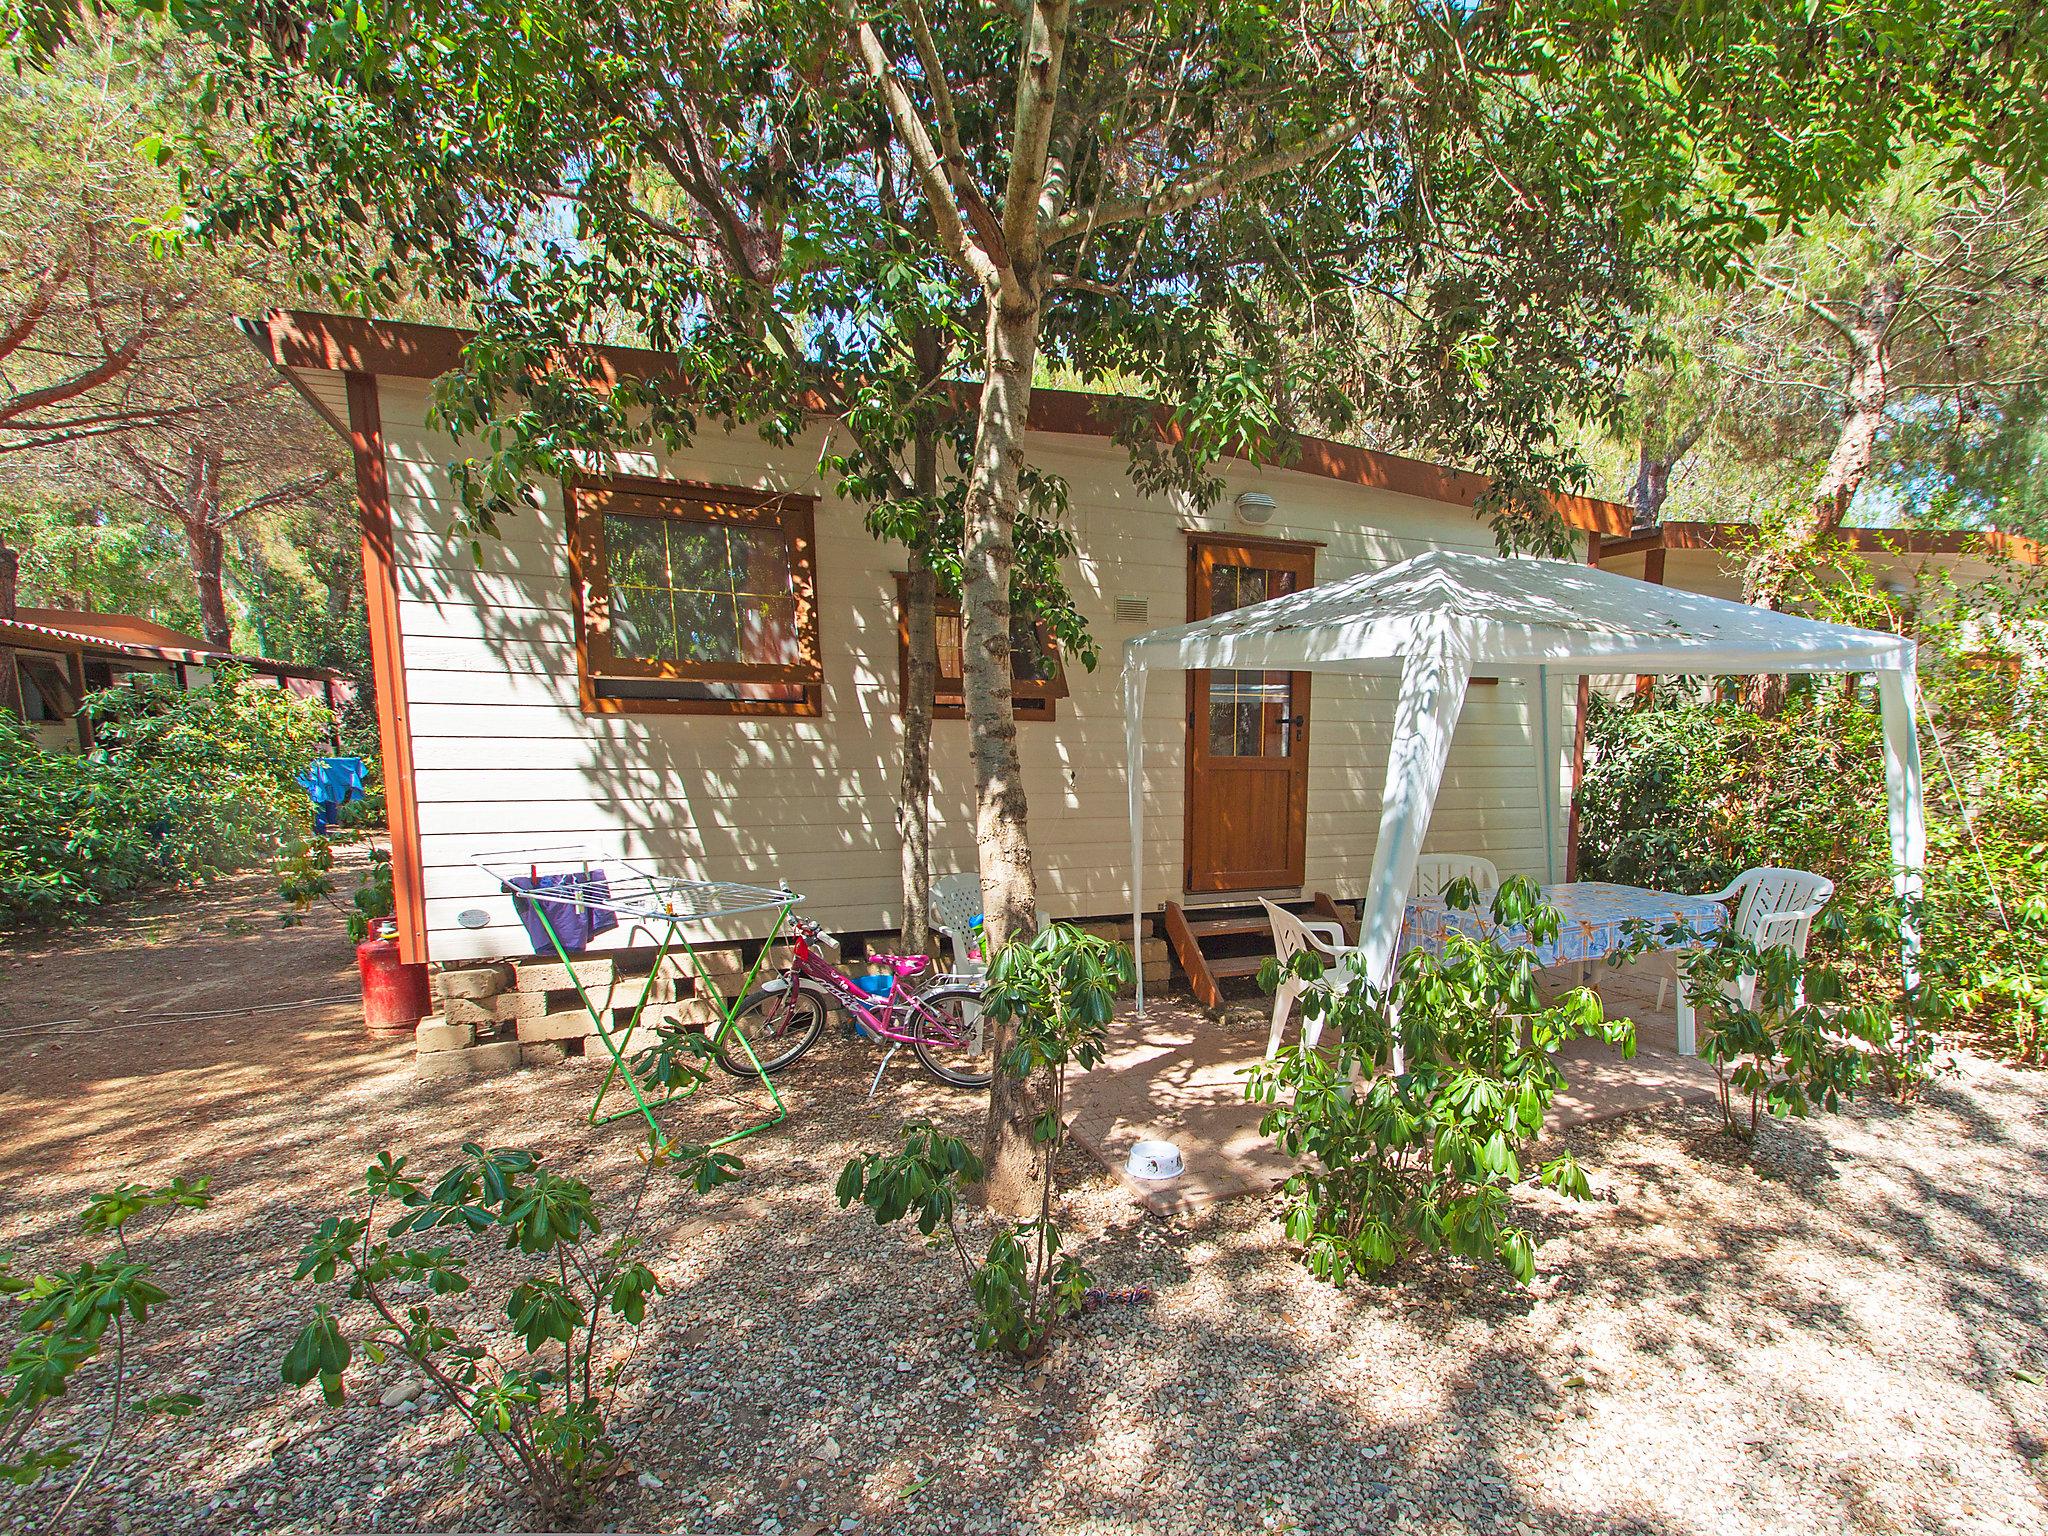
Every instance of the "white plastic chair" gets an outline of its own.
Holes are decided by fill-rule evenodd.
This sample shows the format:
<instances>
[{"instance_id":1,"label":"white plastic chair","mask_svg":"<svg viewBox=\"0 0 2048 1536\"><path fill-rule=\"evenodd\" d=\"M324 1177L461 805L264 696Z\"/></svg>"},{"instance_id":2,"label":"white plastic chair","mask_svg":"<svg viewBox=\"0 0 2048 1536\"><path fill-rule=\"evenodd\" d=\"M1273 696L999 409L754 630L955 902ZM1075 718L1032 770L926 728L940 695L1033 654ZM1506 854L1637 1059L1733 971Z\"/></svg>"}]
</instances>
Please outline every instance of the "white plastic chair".
<instances>
[{"instance_id":1,"label":"white plastic chair","mask_svg":"<svg viewBox=\"0 0 2048 1536\"><path fill-rule=\"evenodd\" d=\"M1346 946L1343 928L1337 923L1302 919L1261 897L1260 905L1265 909L1273 932L1276 954L1283 966L1304 951L1312 950L1322 955L1329 964L1336 965L1355 950ZM1288 1017L1305 983L1299 977L1285 976L1275 992L1272 1024L1266 1054L1268 1061L1276 1057Z\"/></svg>"},{"instance_id":2,"label":"white plastic chair","mask_svg":"<svg viewBox=\"0 0 2048 1536\"><path fill-rule=\"evenodd\" d=\"M1729 930L1759 948L1786 947L1803 960L1810 942L1812 921L1835 892L1834 881L1809 872L1775 867L1758 867L1744 872L1722 890L1709 894L1705 899L1735 903ZM1679 1044L1681 1054L1693 1055L1691 1009L1681 994ZM1748 974L1729 983L1735 997L1746 1008L1754 1005L1756 978ZM1671 978L1659 981L1658 1008L1662 1008Z\"/></svg>"},{"instance_id":3,"label":"white plastic chair","mask_svg":"<svg viewBox=\"0 0 2048 1536\"><path fill-rule=\"evenodd\" d=\"M1501 881L1497 865L1484 857L1460 854L1425 854L1418 859L1410 899L1438 899L1457 878L1469 878L1481 896L1490 898L1500 887Z\"/></svg>"},{"instance_id":4,"label":"white plastic chair","mask_svg":"<svg viewBox=\"0 0 2048 1536\"><path fill-rule=\"evenodd\" d=\"M979 936L973 922L983 915L982 887L979 873L968 872L940 876L931 880L929 891L929 923L934 930L945 935L951 945L953 974L972 976L983 973L983 961L973 953L979 946Z\"/></svg>"}]
</instances>

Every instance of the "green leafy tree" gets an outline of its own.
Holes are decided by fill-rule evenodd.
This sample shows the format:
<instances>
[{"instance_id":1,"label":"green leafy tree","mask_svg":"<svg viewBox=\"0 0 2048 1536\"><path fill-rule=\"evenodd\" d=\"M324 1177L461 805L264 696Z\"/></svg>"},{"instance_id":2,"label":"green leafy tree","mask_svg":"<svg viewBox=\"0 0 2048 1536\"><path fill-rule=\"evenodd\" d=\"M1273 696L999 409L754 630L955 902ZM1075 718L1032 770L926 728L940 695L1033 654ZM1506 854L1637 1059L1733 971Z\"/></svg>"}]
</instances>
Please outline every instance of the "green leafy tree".
<instances>
[{"instance_id":1,"label":"green leafy tree","mask_svg":"<svg viewBox=\"0 0 2048 1536\"><path fill-rule=\"evenodd\" d=\"M1533 1246L1526 1230L1511 1222L1511 1190L1524 1179L1527 1149L1541 1134L1544 1113L1566 1081L1551 1057L1564 1043L1594 1037L1634 1054L1634 1026L1604 1017L1597 995L1581 987L1543 1003L1529 947L1452 933L1441 958L1416 950L1403 957L1391 986L1380 987L1347 968L1328 974L1310 951L1294 958L1292 973L1308 982L1296 1005L1336 1041L1335 1051L1300 1038L1253 1071L1247 1097L1270 1106L1259 1128L1303 1166L1285 1184L1286 1229L1313 1275L1335 1284L1383 1273L1420 1251L1498 1264L1525 1285L1533 1276ZM1489 911L1493 923L1522 929L1538 944L1555 939L1561 921L1528 880L1515 876L1494 894ZM1570 1153L1562 1153L1532 1170L1542 1184L1579 1200L1589 1197L1584 1173ZM1470 910L1480 899L1469 881L1460 880L1445 893L1452 906ZM1269 959L1260 980L1270 991L1286 973Z\"/></svg>"},{"instance_id":2,"label":"green leafy tree","mask_svg":"<svg viewBox=\"0 0 2048 1536\"><path fill-rule=\"evenodd\" d=\"M1823 4L1797 16L1759 0L1704 9L1670 0L1442 8L1343 0L1124 6L1099 0L1042 0L990 13L779 0L737 14L664 0L310 7L287 16L250 0L185 0L171 14L213 51L201 103L213 123L260 122L255 145L185 146L188 194L201 235L266 238L295 255L323 291L354 307L415 299L472 313L481 329L439 394L438 420L474 448L459 468L479 528L588 449L686 441L704 421L794 432L807 408L834 410L852 427L870 474L901 479L920 397L897 370L876 390L829 368L839 347L918 284L917 312L949 315L962 344L940 385L964 415L959 548L980 861L993 940L1032 931L1037 898L1011 700L1010 637L1019 522L1035 491L1024 435L1040 372L1139 391L1157 404L1111 406L1144 486L1208 496L1217 454L1283 457L1289 425L1355 428L1496 473L1507 538L1556 548L1562 540L1531 491L1571 469L1559 422L1612 413L1648 266L1725 273L1777 223L1848 201L1920 134L2014 164L2039 162L2043 19L1992 0L1945 6ZM997 1075L985 1148L990 1199L1016 1213L1036 1205L1030 1133L1050 1086ZM17 39L31 54L56 44L78 12L70 0L25 5ZM618 377L580 348L618 339L659 355Z\"/></svg>"},{"instance_id":3,"label":"green leafy tree","mask_svg":"<svg viewBox=\"0 0 2048 1536\"><path fill-rule=\"evenodd\" d=\"M142 1417L187 1417L201 1405L197 1395L180 1391L133 1396L129 1354L148 1327L151 1313L171 1303L171 1295L157 1283L158 1263L147 1255L147 1245L179 1211L205 1208L210 1203L209 1179L178 1179L157 1188L126 1184L92 1196L79 1222L88 1236L112 1239L112 1248L72 1269L30 1274L17 1271L10 1255L0 1255L0 1292L16 1309L10 1321L13 1340L0 1379L0 1478L25 1488L79 1462L85 1447L73 1439L49 1441L39 1431L50 1409L64 1401L86 1367L104 1359L111 1377L104 1424L89 1460L42 1529L62 1530L71 1505L92 1483L109 1449ZM146 1234L131 1237L130 1225L146 1214L157 1218Z\"/></svg>"},{"instance_id":4,"label":"green leafy tree","mask_svg":"<svg viewBox=\"0 0 2048 1536\"><path fill-rule=\"evenodd\" d=\"M2048 1047L2048 926L2041 893L2048 888L2048 732L2044 732L2042 680L2048 673L2048 583L2037 568L2011 567L1971 586L1932 571L1901 592L1882 586L1863 557L1848 554L1808 561L1789 585L1788 605L1820 617L1909 634L1919 646L1928 856L1925 877L1924 966L1946 989L1954 1023L2022 1060L2039 1061ZM1898 950L1884 950L1881 915L1894 912L1880 714L1870 690L1852 681L1797 679L1780 711L1759 711L1734 687L1666 690L1649 706L1597 704L1589 719L1590 765L1581 791L1582 869L1588 877L1669 889L1712 890L1750 866L1779 865L1813 870L1837 881L1839 907L1856 922L1815 931L1816 948L1846 979L1851 1003L1875 1007L1899 982Z\"/></svg>"},{"instance_id":5,"label":"green leafy tree","mask_svg":"<svg viewBox=\"0 0 2048 1536\"><path fill-rule=\"evenodd\" d=\"M183 692L168 680L141 682L91 694L85 702L98 742L88 755L43 752L12 720L0 716L0 922L77 918L98 902L166 880L205 877L269 859L310 827L310 802L297 780L323 742L331 720L326 710L283 689L254 687L239 669L223 668L208 687Z\"/></svg>"},{"instance_id":6,"label":"green leafy tree","mask_svg":"<svg viewBox=\"0 0 2048 1536\"><path fill-rule=\"evenodd\" d=\"M151 231L178 217L176 176L139 144L175 134L188 96L187 50L164 46L163 26L124 7L97 15L47 71L0 74L0 227L9 233L9 257L0 266L0 479L22 502L83 504L105 523L109 501L140 511L179 542L199 632L212 647L234 648L226 553L230 537L336 481L339 448L324 428L235 332L232 314L263 302L275 262L242 243L217 242L209 247L150 239Z\"/></svg>"}]
</instances>

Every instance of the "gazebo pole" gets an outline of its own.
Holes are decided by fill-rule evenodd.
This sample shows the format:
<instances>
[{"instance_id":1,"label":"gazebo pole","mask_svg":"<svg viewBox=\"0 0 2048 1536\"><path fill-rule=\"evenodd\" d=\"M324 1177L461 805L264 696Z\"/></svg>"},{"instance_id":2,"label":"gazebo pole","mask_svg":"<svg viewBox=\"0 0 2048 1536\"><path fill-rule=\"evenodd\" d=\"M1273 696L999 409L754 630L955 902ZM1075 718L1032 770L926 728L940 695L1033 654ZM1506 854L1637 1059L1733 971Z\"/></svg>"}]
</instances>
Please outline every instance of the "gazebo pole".
<instances>
[{"instance_id":1,"label":"gazebo pole","mask_svg":"<svg viewBox=\"0 0 2048 1536\"><path fill-rule=\"evenodd\" d=\"M1545 884L1554 884L1557 879L1555 811L1557 783L1557 761L1551 738L1551 688L1549 667L1540 665L1525 679L1532 692L1533 717L1531 728L1537 759L1537 791L1539 800Z\"/></svg>"},{"instance_id":2,"label":"gazebo pole","mask_svg":"<svg viewBox=\"0 0 2048 1536\"><path fill-rule=\"evenodd\" d=\"M1913 909L1921 894L1925 859L1925 833L1921 767L1917 737L1917 681L1912 671L1913 657L1909 651L1904 667L1877 673L1884 737L1889 829L1895 894L1902 902L1901 959L1905 987L1909 994L1918 984L1919 935Z\"/></svg>"},{"instance_id":3,"label":"gazebo pole","mask_svg":"<svg viewBox=\"0 0 2048 1536\"><path fill-rule=\"evenodd\" d=\"M1379 832L1359 923L1359 965L1367 982L1377 985L1388 980L1419 856L1446 766L1452 737L1472 670L1465 656L1433 647L1406 655L1390 749ZM1304 1027L1304 1044L1313 1049L1320 1030L1320 1020L1309 1020Z\"/></svg>"},{"instance_id":4,"label":"gazebo pole","mask_svg":"<svg viewBox=\"0 0 2048 1536\"><path fill-rule=\"evenodd\" d=\"M1131 864L1131 895L1133 919L1132 947L1136 962L1135 1011L1138 1018L1145 1015L1142 872L1144 852L1144 804L1142 772L1143 744L1143 713L1146 684L1145 666L1137 657L1126 654L1124 676L1127 754L1128 803Z\"/></svg>"}]
</instances>

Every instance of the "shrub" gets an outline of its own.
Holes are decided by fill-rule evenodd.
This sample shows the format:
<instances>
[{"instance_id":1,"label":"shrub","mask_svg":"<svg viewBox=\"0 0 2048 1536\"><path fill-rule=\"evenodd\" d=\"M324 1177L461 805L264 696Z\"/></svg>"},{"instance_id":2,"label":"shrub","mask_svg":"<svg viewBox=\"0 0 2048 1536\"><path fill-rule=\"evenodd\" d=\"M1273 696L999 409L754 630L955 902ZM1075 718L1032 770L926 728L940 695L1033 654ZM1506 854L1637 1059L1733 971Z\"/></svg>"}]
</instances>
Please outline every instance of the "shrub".
<instances>
[{"instance_id":1,"label":"shrub","mask_svg":"<svg viewBox=\"0 0 2048 1536\"><path fill-rule=\"evenodd\" d=\"M48 1524L56 1530L79 1493L88 1486L111 1445L137 1417L190 1415L201 1401L189 1392L160 1393L130 1400L128 1352L147 1325L152 1311L169 1301L141 1247L179 1210L204 1208L210 1200L205 1178L152 1188L126 1184L91 1197L80 1222L88 1235L113 1238L111 1250L81 1262L76 1269L29 1275L16 1271L11 1256L0 1256L0 1292L20 1305L12 1323L14 1338L3 1372L7 1390L0 1400L0 1476L19 1486L31 1486L52 1471L72 1466L84 1452L75 1439L37 1444L37 1427L87 1365L111 1352L110 1405L92 1458ZM129 1225L147 1212L159 1215L146 1238L130 1240Z\"/></svg>"},{"instance_id":2,"label":"shrub","mask_svg":"<svg viewBox=\"0 0 2048 1536\"><path fill-rule=\"evenodd\" d=\"M1315 1276L1336 1284L1386 1271L1418 1251L1498 1263L1523 1284L1533 1276L1533 1249L1527 1231L1509 1222L1510 1190L1524 1178L1524 1155L1564 1079L1551 1056L1574 1038L1596 1037L1634 1054L1633 1024L1604 1018L1598 997L1582 987L1542 1004L1531 951L1453 933L1441 959L1416 950L1403 957L1391 988L1372 984L1349 969L1327 974L1311 952L1294 957L1292 972L1308 981L1296 1005L1337 1041L1334 1054L1298 1041L1253 1071L1246 1093L1269 1106L1260 1128L1303 1166L1285 1185L1286 1229ZM1502 884L1489 909L1499 925L1523 925L1539 943L1555 937L1561 920L1531 882L1518 876ZM1584 1173L1567 1153L1534 1170L1541 1183L1577 1199L1588 1195ZM1469 881L1460 880L1446 893L1453 905L1470 909L1478 899ZM1271 991L1284 974L1277 961L1268 961L1260 980Z\"/></svg>"},{"instance_id":3,"label":"shrub","mask_svg":"<svg viewBox=\"0 0 2048 1536\"><path fill-rule=\"evenodd\" d=\"M252 687L239 669L223 669L209 687L185 693L156 678L97 692L86 701L98 744L90 754L71 756L43 752L13 724L0 718L0 920L49 919L157 882L224 872L267 857L310 823L310 805L296 779L317 751L329 717L323 708L281 689Z\"/></svg>"},{"instance_id":4,"label":"shrub","mask_svg":"<svg viewBox=\"0 0 2048 1536\"><path fill-rule=\"evenodd\" d=\"M618 1451L607 1422L633 1354L611 1343L618 1325L637 1331L661 1282L638 1256L637 1215L649 1180L658 1167L691 1177L701 1192L737 1176L739 1164L729 1156L697 1149L675 1160L652 1153L626 1206L619 1235L604 1243L594 1194L584 1182L547 1170L533 1152L464 1144L461 1161L429 1189L407 1176L407 1159L383 1152L365 1171L363 1203L355 1214L327 1217L304 1247L293 1278L335 1288L369 1309L370 1325L356 1334L330 1303L322 1301L283 1359L282 1378L294 1386L318 1383L329 1403L340 1404L357 1350L374 1365L396 1356L408 1360L461 1415L513 1490L524 1493L544 1521L577 1521L618 1468ZM516 1253L529 1267L504 1290L501 1312L526 1349L524 1358L500 1358L434 1309L433 1299L466 1293L475 1282L458 1245Z\"/></svg>"},{"instance_id":5,"label":"shrub","mask_svg":"<svg viewBox=\"0 0 2048 1536\"><path fill-rule=\"evenodd\" d=\"M1725 930L1686 954L1680 962L1695 1002L1700 1054L1715 1065L1723 1129L1746 1145L1754 1142L1762 1113L1802 1118L1817 1110L1834 1112L1876 1075L1889 1094L1902 1101L1917 1092L1936 1072L1937 1039L1926 1026L1946 1016L1948 1004L1937 975L1923 974L1913 991L1906 992L1900 958L1902 909L1896 901L1857 905L1837 900L1815 919L1812 953L1804 959L1783 943L1763 947Z\"/></svg>"},{"instance_id":6,"label":"shrub","mask_svg":"<svg viewBox=\"0 0 2048 1536\"><path fill-rule=\"evenodd\" d=\"M1795 594L1815 616L1908 633L1919 642L1928 859L1923 912L1928 970L1952 981L1957 1019L2024 1061L2048 1054L2048 587L2048 573L2011 573L1967 589L1931 576L1909 600L1876 587L1864 562L1846 560L1807 572ZM1879 711L1872 689L1856 679L1795 679L1785 709L1770 716L1704 697L1694 684L1664 684L1654 705L1630 708L1599 701L1588 719L1591 757L1581 793L1582 869L1587 877L1674 889L1709 890L1759 863L1807 868L1835 879L1848 912L1879 913L1892 901ZM1844 967L1856 1002L1874 1002L1862 982L1874 972L1840 945L1846 933L1816 933L1821 957Z\"/></svg>"},{"instance_id":7,"label":"shrub","mask_svg":"<svg viewBox=\"0 0 2048 1536\"><path fill-rule=\"evenodd\" d=\"M378 920L391 916L395 909L392 862L388 852L372 845L368 850L368 862L346 907L334 898L333 847L329 837L311 833L290 837L279 860L279 893L292 909L282 920L286 926L300 925L316 902L325 902L345 912L350 942L361 943Z\"/></svg>"},{"instance_id":8,"label":"shrub","mask_svg":"<svg viewBox=\"0 0 2048 1536\"><path fill-rule=\"evenodd\" d=\"M1059 1325L1079 1313L1093 1276L1080 1262L1062 1251L1062 1238L1051 1212L1054 1173L1064 1133L1064 1090L1069 1066L1086 1070L1102 1059L1116 998L1135 976L1128 947L1054 923L1030 940L1007 945L990 962L983 1006L992 1017L1017 1024L1017 1040L1001 1067L1019 1077L1050 1071L1054 1085L1053 1105L1034 1123L1033 1138L1045 1160L1040 1210L1032 1220L999 1225L980 1264L973 1261L957 1220L961 1190L981 1181L983 1166L963 1142L921 1121L910 1125L902 1152L870 1155L848 1162L835 1191L842 1207L862 1201L882 1225L914 1215L920 1231L931 1241L950 1247L978 1311L976 1347L1030 1360L1044 1353Z\"/></svg>"}]
</instances>

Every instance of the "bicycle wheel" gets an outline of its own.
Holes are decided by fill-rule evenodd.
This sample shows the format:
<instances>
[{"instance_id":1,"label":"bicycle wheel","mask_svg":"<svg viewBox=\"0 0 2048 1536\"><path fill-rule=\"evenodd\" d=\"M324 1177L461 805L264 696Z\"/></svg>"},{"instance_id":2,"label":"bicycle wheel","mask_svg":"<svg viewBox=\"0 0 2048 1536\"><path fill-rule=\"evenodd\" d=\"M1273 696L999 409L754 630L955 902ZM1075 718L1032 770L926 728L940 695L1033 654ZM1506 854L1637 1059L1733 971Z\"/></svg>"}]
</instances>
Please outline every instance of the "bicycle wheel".
<instances>
[{"instance_id":1,"label":"bicycle wheel","mask_svg":"<svg viewBox=\"0 0 2048 1536\"><path fill-rule=\"evenodd\" d=\"M953 1086L972 1089L985 1088L992 1082L994 1059L989 1032L983 1019L980 989L958 984L938 987L917 997L908 1005L912 1018L912 1047L921 1064L938 1079Z\"/></svg>"},{"instance_id":2,"label":"bicycle wheel","mask_svg":"<svg viewBox=\"0 0 2048 1536\"><path fill-rule=\"evenodd\" d=\"M756 1070L741 1043L742 1036L765 1072L774 1072L793 1064L818 1040L830 1006L815 991L799 983L758 990L742 1000L731 1022L720 1031L715 1042L715 1058L723 1069L734 1076L752 1077Z\"/></svg>"}]
</instances>

